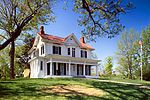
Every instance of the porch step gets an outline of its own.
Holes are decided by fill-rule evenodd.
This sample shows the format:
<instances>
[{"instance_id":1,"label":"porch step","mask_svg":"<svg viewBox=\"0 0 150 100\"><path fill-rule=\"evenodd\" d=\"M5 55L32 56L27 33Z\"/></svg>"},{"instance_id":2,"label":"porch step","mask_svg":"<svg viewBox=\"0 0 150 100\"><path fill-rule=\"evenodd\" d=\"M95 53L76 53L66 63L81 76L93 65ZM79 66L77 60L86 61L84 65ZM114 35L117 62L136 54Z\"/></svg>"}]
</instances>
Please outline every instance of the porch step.
<instances>
[{"instance_id":1,"label":"porch step","mask_svg":"<svg viewBox=\"0 0 150 100\"><path fill-rule=\"evenodd\" d=\"M87 78L84 76L72 76L75 78Z\"/></svg>"}]
</instances>

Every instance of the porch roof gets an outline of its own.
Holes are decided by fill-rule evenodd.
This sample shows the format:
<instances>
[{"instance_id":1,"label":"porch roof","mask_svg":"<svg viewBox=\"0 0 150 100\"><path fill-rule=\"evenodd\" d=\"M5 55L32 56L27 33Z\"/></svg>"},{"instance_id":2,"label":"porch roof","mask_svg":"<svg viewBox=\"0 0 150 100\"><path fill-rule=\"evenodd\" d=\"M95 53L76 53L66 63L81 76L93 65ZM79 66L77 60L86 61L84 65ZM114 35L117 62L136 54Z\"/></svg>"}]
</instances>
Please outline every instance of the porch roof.
<instances>
[{"instance_id":1,"label":"porch roof","mask_svg":"<svg viewBox=\"0 0 150 100\"><path fill-rule=\"evenodd\" d=\"M52 58L55 63L55 61L58 62L56 61L60 62L58 61L68 63L71 61L71 63L76 63L81 64L85 63L88 64L95 65L99 62L101 61L99 60L90 59L84 58L77 58L68 56L56 55L49 54L49 55L44 56L48 59Z\"/></svg>"}]
</instances>

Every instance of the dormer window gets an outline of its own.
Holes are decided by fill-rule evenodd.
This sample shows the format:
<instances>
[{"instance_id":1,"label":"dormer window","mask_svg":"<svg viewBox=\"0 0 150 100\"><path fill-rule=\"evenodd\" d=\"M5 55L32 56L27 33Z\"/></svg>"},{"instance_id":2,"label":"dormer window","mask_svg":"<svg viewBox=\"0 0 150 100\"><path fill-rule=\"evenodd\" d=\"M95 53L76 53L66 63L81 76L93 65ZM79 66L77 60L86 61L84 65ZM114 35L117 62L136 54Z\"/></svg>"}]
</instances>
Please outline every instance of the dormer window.
<instances>
[{"instance_id":1,"label":"dormer window","mask_svg":"<svg viewBox=\"0 0 150 100\"><path fill-rule=\"evenodd\" d=\"M57 54L61 55L61 47L59 46L53 46L53 54Z\"/></svg>"},{"instance_id":2,"label":"dormer window","mask_svg":"<svg viewBox=\"0 0 150 100\"><path fill-rule=\"evenodd\" d=\"M41 55L44 54L44 45L42 45L41 48Z\"/></svg>"},{"instance_id":3,"label":"dormer window","mask_svg":"<svg viewBox=\"0 0 150 100\"><path fill-rule=\"evenodd\" d=\"M87 58L87 51L85 50L81 50L81 58Z\"/></svg>"}]
</instances>

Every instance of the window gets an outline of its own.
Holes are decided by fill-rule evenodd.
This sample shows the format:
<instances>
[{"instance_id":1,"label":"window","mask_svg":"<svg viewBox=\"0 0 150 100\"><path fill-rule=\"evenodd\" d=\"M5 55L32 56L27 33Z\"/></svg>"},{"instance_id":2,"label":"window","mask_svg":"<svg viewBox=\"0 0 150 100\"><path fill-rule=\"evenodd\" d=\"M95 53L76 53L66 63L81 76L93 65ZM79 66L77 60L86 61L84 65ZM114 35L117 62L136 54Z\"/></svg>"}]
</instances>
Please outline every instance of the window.
<instances>
[{"instance_id":1,"label":"window","mask_svg":"<svg viewBox=\"0 0 150 100\"><path fill-rule=\"evenodd\" d=\"M44 54L44 45L42 45L41 48L41 55Z\"/></svg>"},{"instance_id":2,"label":"window","mask_svg":"<svg viewBox=\"0 0 150 100\"><path fill-rule=\"evenodd\" d=\"M72 57L75 57L75 48L72 48Z\"/></svg>"},{"instance_id":3,"label":"window","mask_svg":"<svg viewBox=\"0 0 150 100\"><path fill-rule=\"evenodd\" d=\"M68 48L68 55L70 55L70 48Z\"/></svg>"},{"instance_id":4,"label":"window","mask_svg":"<svg viewBox=\"0 0 150 100\"><path fill-rule=\"evenodd\" d=\"M40 70L43 70L43 61L41 61L40 64Z\"/></svg>"},{"instance_id":5,"label":"window","mask_svg":"<svg viewBox=\"0 0 150 100\"><path fill-rule=\"evenodd\" d=\"M87 58L87 51L83 50L81 50L81 58Z\"/></svg>"},{"instance_id":6,"label":"window","mask_svg":"<svg viewBox=\"0 0 150 100\"><path fill-rule=\"evenodd\" d=\"M57 46L53 46L53 54L57 54L61 55L61 47Z\"/></svg>"}]
</instances>

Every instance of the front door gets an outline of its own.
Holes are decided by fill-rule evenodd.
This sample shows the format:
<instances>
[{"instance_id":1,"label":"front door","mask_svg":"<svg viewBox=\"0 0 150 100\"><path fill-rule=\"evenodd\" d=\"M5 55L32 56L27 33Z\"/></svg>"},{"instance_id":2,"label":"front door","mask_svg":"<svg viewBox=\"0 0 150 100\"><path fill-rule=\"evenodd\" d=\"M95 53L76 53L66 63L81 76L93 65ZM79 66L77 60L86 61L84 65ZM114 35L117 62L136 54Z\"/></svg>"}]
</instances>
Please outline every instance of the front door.
<instances>
[{"instance_id":1,"label":"front door","mask_svg":"<svg viewBox=\"0 0 150 100\"><path fill-rule=\"evenodd\" d=\"M78 63L77 68L77 75L83 75L83 65L79 65Z\"/></svg>"}]
</instances>

